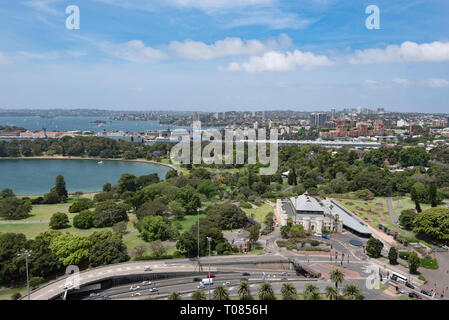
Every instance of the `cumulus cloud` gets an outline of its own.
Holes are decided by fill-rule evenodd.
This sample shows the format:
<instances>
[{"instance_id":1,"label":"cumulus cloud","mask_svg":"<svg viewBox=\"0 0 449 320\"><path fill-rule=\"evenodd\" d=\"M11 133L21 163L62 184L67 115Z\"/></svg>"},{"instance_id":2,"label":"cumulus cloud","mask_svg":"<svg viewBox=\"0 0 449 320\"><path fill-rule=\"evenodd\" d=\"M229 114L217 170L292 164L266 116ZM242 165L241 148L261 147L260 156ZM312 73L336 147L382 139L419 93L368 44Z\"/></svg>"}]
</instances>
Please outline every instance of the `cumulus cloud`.
<instances>
[{"instance_id":1,"label":"cumulus cloud","mask_svg":"<svg viewBox=\"0 0 449 320\"><path fill-rule=\"evenodd\" d=\"M171 50L178 56L184 58L196 60L207 60L224 57L234 56L257 55L279 47L283 48L291 46L291 40L287 35L283 34L277 39L269 40L264 42L257 40L246 40L239 38L226 38L209 45L202 42L190 40L186 40L182 42L174 41L170 43L169 48Z\"/></svg>"},{"instance_id":2,"label":"cumulus cloud","mask_svg":"<svg viewBox=\"0 0 449 320\"><path fill-rule=\"evenodd\" d=\"M220 68L221 70L232 71L261 72L271 71L274 72L281 72L294 71L299 67L308 70L317 67L333 65L327 56L321 55L316 55L310 52L302 52L298 50L294 50L293 52L289 52L283 53L275 51L266 52L263 56L251 56L248 62L242 63L232 62L225 68Z\"/></svg>"},{"instance_id":3,"label":"cumulus cloud","mask_svg":"<svg viewBox=\"0 0 449 320\"><path fill-rule=\"evenodd\" d=\"M413 83L413 82L407 79L399 78L396 78L392 79L392 81L393 83L398 85L401 86L408 87L412 85Z\"/></svg>"},{"instance_id":4,"label":"cumulus cloud","mask_svg":"<svg viewBox=\"0 0 449 320\"><path fill-rule=\"evenodd\" d=\"M437 42L418 44L414 42L407 41L399 45L391 45L383 49L375 49L357 50L354 56L349 59L349 63L354 64L376 64L396 62L442 62L449 61L449 42Z\"/></svg>"},{"instance_id":5,"label":"cumulus cloud","mask_svg":"<svg viewBox=\"0 0 449 320\"><path fill-rule=\"evenodd\" d=\"M134 40L118 45L114 46L110 45L104 45L103 48L104 51L109 54L122 59L134 62L143 62L162 59L166 57L165 53L160 50L145 46L145 44L140 40Z\"/></svg>"},{"instance_id":6,"label":"cumulus cloud","mask_svg":"<svg viewBox=\"0 0 449 320\"><path fill-rule=\"evenodd\" d=\"M445 79L431 79L427 81L426 82L426 86L428 86L430 88L437 88L435 89L444 88L449 88L449 81Z\"/></svg>"}]
</instances>

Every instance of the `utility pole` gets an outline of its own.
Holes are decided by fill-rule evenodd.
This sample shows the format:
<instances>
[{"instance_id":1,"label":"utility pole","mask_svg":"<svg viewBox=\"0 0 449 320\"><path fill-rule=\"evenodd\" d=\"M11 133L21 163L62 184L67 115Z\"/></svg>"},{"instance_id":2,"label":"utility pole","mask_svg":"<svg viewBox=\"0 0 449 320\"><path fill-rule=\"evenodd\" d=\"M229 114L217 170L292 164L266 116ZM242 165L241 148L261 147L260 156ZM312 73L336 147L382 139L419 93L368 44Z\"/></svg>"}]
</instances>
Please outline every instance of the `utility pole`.
<instances>
[{"instance_id":1,"label":"utility pole","mask_svg":"<svg viewBox=\"0 0 449 320\"><path fill-rule=\"evenodd\" d=\"M209 286L209 293L208 291L209 300L211 300L211 281L212 281L210 270L210 266L211 250L211 240L213 240L209 237L207 237L207 239L209 247L209 269L208 273L209 283L208 282Z\"/></svg>"},{"instance_id":2,"label":"utility pole","mask_svg":"<svg viewBox=\"0 0 449 320\"><path fill-rule=\"evenodd\" d=\"M29 280L28 263L28 257L32 256L31 255L32 250L25 250L23 254L16 254L19 256L23 255L25 256L26 264L26 269L27 287L27 295L29 301L30 299L30 293Z\"/></svg>"},{"instance_id":3,"label":"utility pole","mask_svg":"<svg viewBox=\"0 0 449 320\"><path fill-rule=\"evenodd\" d=\"M202 271L202 267L200 261L200 208L198 208L197 211L198 218L197 225L197 266L199 274Z\"/></svg>"}]
</instances>

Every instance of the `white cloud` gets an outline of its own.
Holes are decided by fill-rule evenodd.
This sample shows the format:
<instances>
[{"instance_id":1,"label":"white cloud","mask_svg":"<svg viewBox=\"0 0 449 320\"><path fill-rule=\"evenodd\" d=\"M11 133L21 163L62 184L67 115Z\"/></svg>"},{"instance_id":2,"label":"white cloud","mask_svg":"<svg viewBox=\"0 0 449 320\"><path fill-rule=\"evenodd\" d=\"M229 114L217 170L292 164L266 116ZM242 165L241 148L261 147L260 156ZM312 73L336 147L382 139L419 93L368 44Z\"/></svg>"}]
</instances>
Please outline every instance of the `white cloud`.
<instances>
[{"instance_id":1,"label":"white cloud","mask_svg":"<svg viewBox=\"0 0 449 320\"><path fill-rule=\"evenodd\" d=\"M283 48L291 46L291 40L286 34L281 34L278 39L274 39L263 42L258 40L243 40L240 38L226 38L209 45L198 41L186 40L182 42L174 41L170 43L169 48L171 50L178 56L189 59L198 60L207 60L224 57L233 56L246 56L261 54L279 47Z\"/></svg>"},{"instance_id":2,"label":"white cloud","mask_svg":"<svg viewBox=\"0 0 449 320\"><path fill-rule=\"evenodd\" d=\"M178 7L191 7L198 8L204 10L212 10L221 9L242 7L253 6L257 6L271 4L275 1L271 0L164 0L168 3Z\"/></svg>"},{"instance_id":3,"label":"white cloud","mask_svg":"<svg viewBox=\"0 0 449 320\"><path fill-rule=\"evenodd\" d=\"M425 82L426 86L430 88L434 88L438 89L443 88L449 88L449 81L445 79L431 79Z\"/></svg>"},{"instance_id":4,"label":"white cloud","mask_svg":"<svg viewBox=\"0 0 449 320\"><path fill-rule=\"evenodd\" d=\"M401 86L408 87L412 85L413 83L413 82L407 79L399 78L396 78L392 79L392 81L393 83L398 85Z\"/></svg>"},{"instance_id":5,"label":"white cloud","mask_svg":"<svg viewBox=\"0 0 449 320\"><path fill-rule=\"evenodd\" d=\"M310 52L302 52L297 49L292 52L281 53L276 51L271 51L266 53L262 56L256 56L250 57L249 61L241 64L235 62L231 63L225 68L220 68L220 70L235 71L258 72L272 71L277 72L293 71L300 67L306 70L322 66L330 66L332 63L327 56L321 55L316 55Z\"/></svg>"},{"instance_id":6,"label":"white cloud","mask_svg":"<svg viewBox=\"0 0 449 320\"><path fill-rule=\"evenodd\" d=\"M354 56L349 59L349 63L354 64L377 64L395 62L442 62L449 61L449 42L437 42L418 44L414 42L406 41L399 46L397 45L391 45L383 49L375 49L357 50Z\"/></svg>"},{"instance_id":7,"label":"white cloud","mask_svg":"<svg viewBox=\"0 0 449 320\"><path fill-rule=\"evenodd\" d=\"M51 15L58 16L64 15L64 11L58 10L54 6L58 3L60 3L64 0L30 0L24 2L25 5L34 9L40 12Z\"/></svg>"},{"instance_id":8,"label":"white cloud","mask_svg":"<svg viewBox=\"0 0 449 320\"><path fill-rule=\"evenodd\" d=\"M114 46L109 44L101 45L104 51L109 54L122 59L134 62L143 62L162 59L167 56L160 50L145 46L141 40L134 40L118 45Z\"/></svg>"},{"instance_id":9,"label":"white cloud","mask_svg":"<svg viewBox=\"0 0 449 320\"><path fill-rule=\"evenodd\" d=\"M286 29L292 29L296 30L305 28L317 20L301 18L295 14L291 13L286 13L276 9L268 10L264 9L259 11L252 11L241 17L233 19L230 23L225 26L230 27L237 27L257 25L263 25L267 26L271 29L275 30Z\"/></svg>"}]
</instances>

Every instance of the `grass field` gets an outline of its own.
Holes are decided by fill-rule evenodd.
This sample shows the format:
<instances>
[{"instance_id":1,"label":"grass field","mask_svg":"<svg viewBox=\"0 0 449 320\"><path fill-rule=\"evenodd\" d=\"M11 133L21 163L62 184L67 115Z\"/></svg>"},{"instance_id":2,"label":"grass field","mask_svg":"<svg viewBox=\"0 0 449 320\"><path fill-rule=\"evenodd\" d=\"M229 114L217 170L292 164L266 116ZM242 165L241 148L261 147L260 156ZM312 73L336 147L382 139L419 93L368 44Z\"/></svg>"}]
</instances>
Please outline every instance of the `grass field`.
<instances>
[{"instance_id":1,"label":"grass field","mask_svg":"<svg viewBox=\"0 0 449 320\"><path fill-rule=\"evenodd\" d=\"M255 220L261 223L265 222L264 221L266 216L270 211L273 212L273 207L269 206L271 205L264 204L262 205L256 209L241 209L244 211L249 215L254 214L255 218Z\"/></svg>"},{"instance_id":2,"label":"grass field","mask_svg":"<svg viewBox=\"0 0 449 320\"><path fill-rule=\"evenodd\" d=\"M26 287L20 287L22 288L4 289L0 290L0 300L11 300L11 296L16 293L20 293L22 296L26 294L27 290Z\"/></svg>"},{"instance_id":3,"label":"grass field","mask_svg":"<svg viewBox=\"0 0 449 320\"><path fill-rule=\"evenodd\" d=\"M359 199L347 199L343 197L338 199L345 207L354 212L362 219L371 226L376 228L380 224L387 225L391 225L391 221L389 215L388 210L385 199L381 197L376 197L375 199L366 201Z\"/></svg>"},{"instance_id":4,"label":"grass field","mask_svg":"<svg viewBox=\"0 0 449 320\"><path fill-rule=\"evenodd\" d=\"M193 225L197 223L198 219L198 215L185 215L182 219L178 220L177 220L180 224L182 228L180 231L183 232L188 231L191 227ZM201 218L205 218L207 216L204 214L200 214L199 216L201 220Z\"/></svg>"}]
</instances>

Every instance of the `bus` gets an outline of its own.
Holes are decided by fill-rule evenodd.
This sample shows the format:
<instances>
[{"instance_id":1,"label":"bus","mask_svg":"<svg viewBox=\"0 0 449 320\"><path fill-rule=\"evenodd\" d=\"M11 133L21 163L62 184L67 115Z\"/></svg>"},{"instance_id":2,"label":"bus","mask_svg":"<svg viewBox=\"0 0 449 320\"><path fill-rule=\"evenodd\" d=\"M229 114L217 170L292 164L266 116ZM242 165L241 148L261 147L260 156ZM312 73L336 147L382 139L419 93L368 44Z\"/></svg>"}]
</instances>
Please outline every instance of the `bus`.
<instances>
[{"instance_id":1,"label":"bus","mask_svg":"<svg viewBox=\"0 0 449 320\"><path fill-rule=\"evenodd\" d=\"M392 280L398 282L404 283L404 284L408 282L408 278L405 276L398 273L392 272L390 278Z\"/></svg>"}]
</instances>

